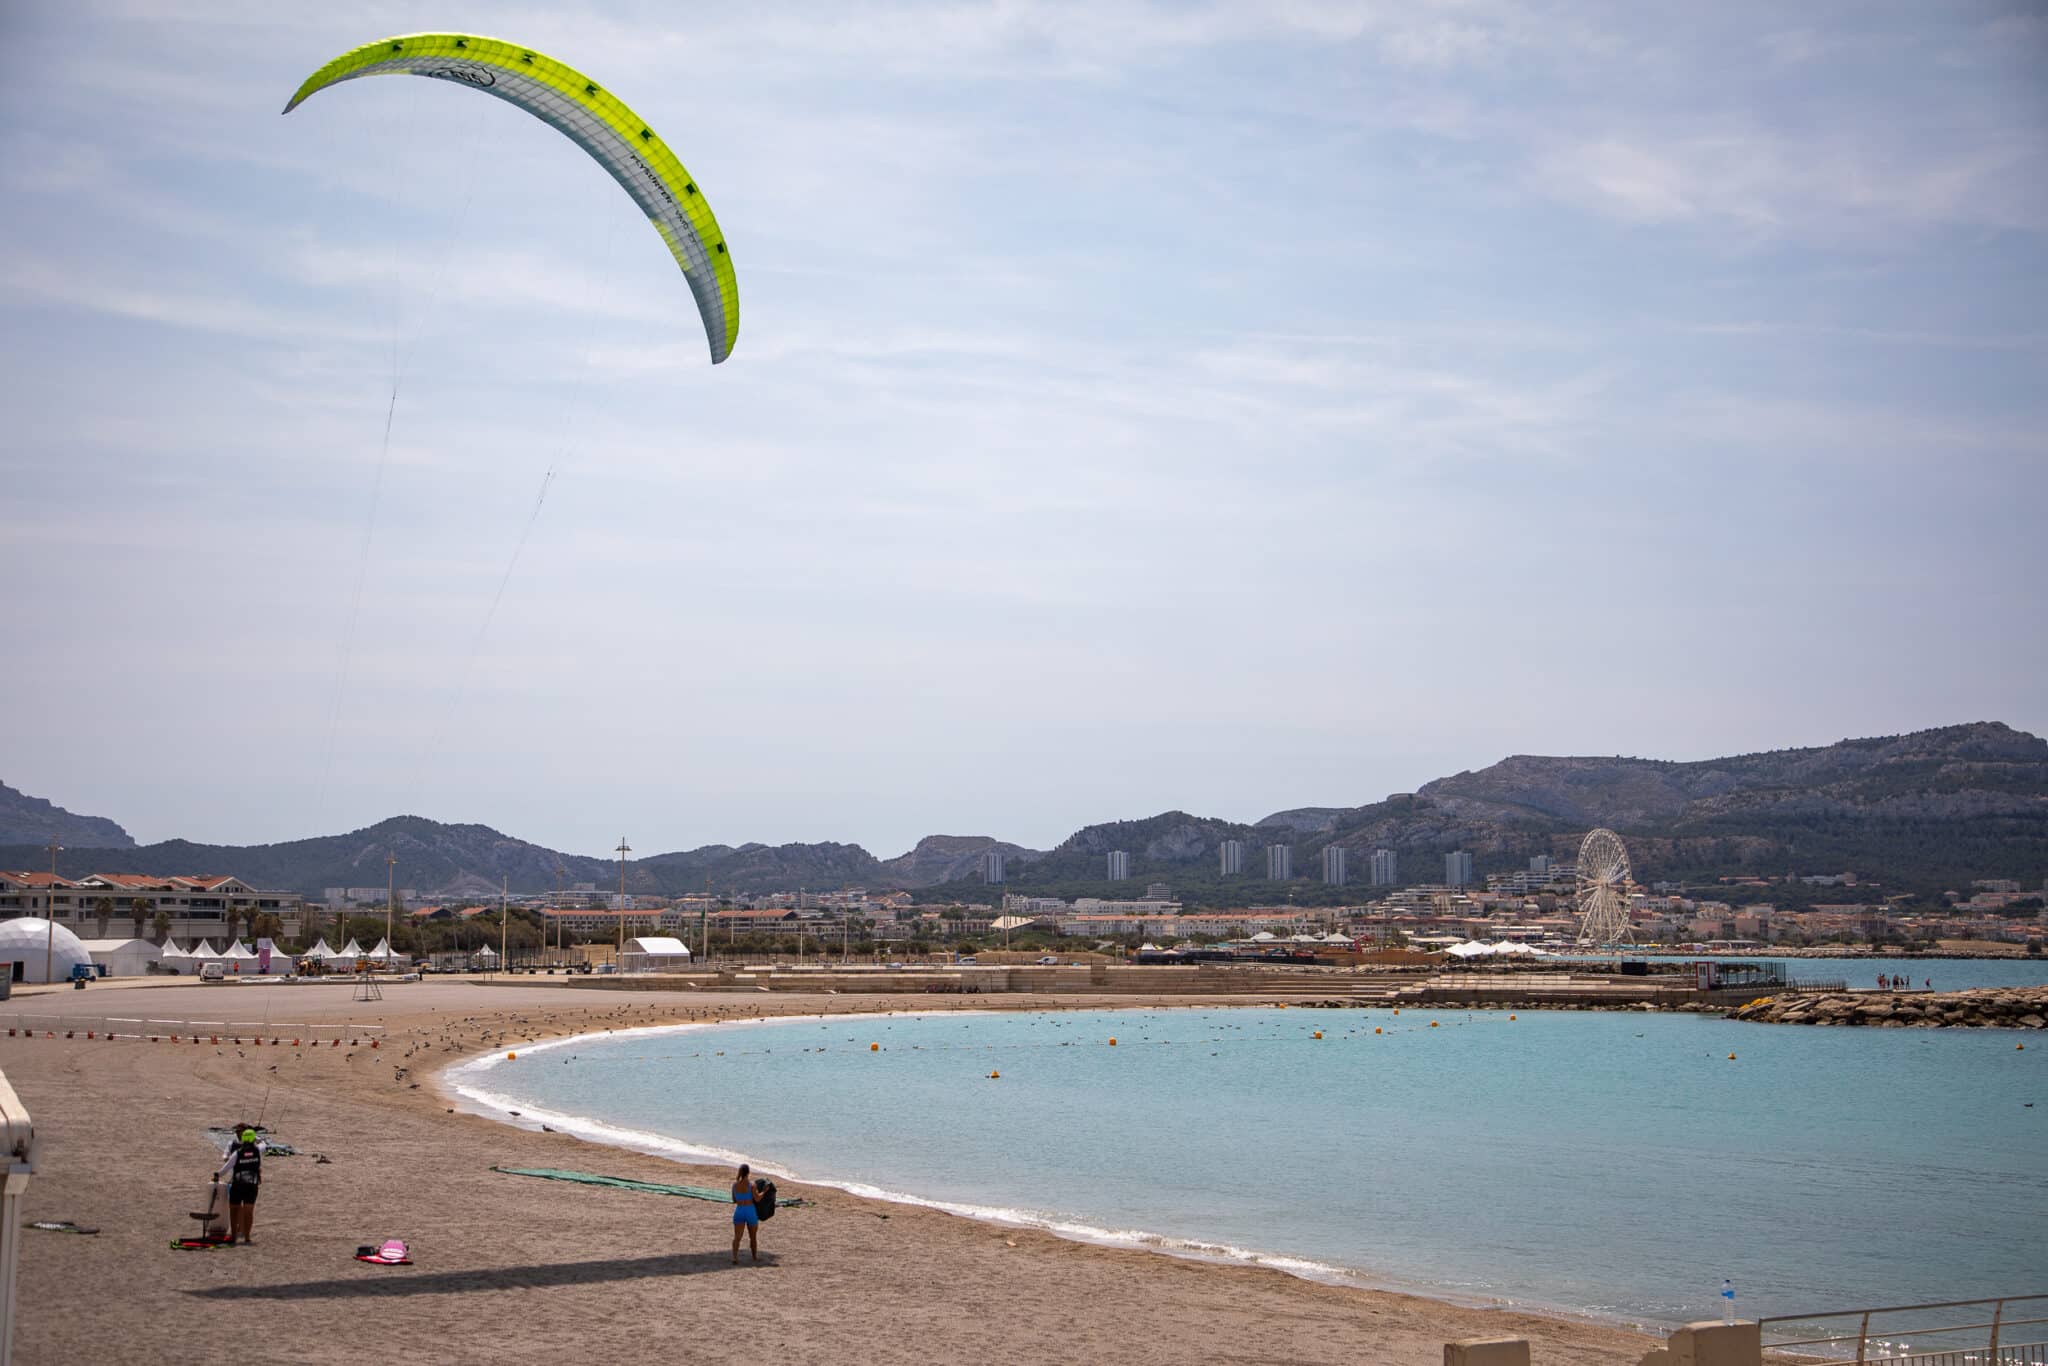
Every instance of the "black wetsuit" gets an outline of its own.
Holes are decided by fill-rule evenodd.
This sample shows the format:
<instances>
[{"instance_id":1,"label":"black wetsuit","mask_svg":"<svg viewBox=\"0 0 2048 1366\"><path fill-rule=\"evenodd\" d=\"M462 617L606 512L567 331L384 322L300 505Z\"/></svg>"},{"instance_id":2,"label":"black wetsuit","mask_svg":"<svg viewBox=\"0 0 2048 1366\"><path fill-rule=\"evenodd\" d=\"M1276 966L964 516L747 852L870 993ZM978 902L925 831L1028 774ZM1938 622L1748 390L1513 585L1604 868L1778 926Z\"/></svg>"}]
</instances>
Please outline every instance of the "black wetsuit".
<instances>
[{"instance_id":1,"label":"black wetsuit","mask_svg":"<svg viewBox=\"0 0 2048 1366\"><path fill-rule=\"evenodd\" d=\"M232 1156L229 1186L229 1204L234 1205L252 1204L256 1201L261 1179L261 1151L257 1142L238 1142Z\"/></svg>"}]
</instances>

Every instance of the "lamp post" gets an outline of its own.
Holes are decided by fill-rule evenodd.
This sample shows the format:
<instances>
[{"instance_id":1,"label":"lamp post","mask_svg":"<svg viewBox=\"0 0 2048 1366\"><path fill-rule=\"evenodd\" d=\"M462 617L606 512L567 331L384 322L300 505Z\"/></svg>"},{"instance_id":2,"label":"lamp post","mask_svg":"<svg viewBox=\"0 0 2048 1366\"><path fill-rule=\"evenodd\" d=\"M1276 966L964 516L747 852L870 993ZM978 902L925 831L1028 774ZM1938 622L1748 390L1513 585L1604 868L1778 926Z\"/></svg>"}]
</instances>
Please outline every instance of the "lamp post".
<instances>
[{"instance_id":1,"label":"lamp post","mask_svg":"<svg viewBox=\"0 0 2048 1366\"><path fill-rule=\"evenodd\" d=\"M500 910L501 928L501 967L509 974L511 970L509 959L509 920L507 904L509 876L501 877L501 906Z\"/></svg>"},{"instance_id":2,"label":"lamp post","mask_svg":"<svg viewBox=\"0 0 2048 1366\"><path fill-rule=\"evenodd\" d=\"M619 909L614 971L622 970L626 903L625 896L625 869L626 855L632 851L623 835L616 851L619 855Z\"/></svg>"},{"instance_id":3,"label":"lamp post","mask_svg":"<svg viewBox=\"0 0 2048 1366\"><path fill-rule=\"evenodd\" d=\"M385 941L388 953L391 946L391 937L393 925L393 911L395 899L395 853L387 852L387 908Z\"/></svg>"},{"instance_id":4,"label":"lamp post","mask_svg":"<svg viewBox=\"0 0 2048 1366\"><path fill-rule=\"evenodd\" d=\"M47 848L51 858L51 878L45 905L47 921L45 983L52 981L54 949L55 893L57 881L57 866L56 857L63 847L53 839Z\"/></svg>"}]
</instances>

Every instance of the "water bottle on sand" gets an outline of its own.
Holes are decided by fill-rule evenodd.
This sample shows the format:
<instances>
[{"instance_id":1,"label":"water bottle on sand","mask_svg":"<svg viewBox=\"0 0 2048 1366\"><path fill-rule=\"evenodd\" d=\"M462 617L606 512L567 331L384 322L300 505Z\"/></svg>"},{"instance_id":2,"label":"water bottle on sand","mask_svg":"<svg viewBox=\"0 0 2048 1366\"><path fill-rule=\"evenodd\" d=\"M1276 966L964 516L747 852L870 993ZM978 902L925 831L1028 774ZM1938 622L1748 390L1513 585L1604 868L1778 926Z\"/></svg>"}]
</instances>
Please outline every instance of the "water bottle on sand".
<instances>
[{"instance_id":1,"label":"water bottle on sand","mask_svg":"<svg viewBox=\"0 0 2048 1366\"><path fill-rule=\"evenodd\" d=\"M1731 1325L1735 1323L1735 1292L1731 1279L1725 1278L1720 1292L1723 1302L1723 1319L1724 1325Z\"/></svg>"}]
</instances>

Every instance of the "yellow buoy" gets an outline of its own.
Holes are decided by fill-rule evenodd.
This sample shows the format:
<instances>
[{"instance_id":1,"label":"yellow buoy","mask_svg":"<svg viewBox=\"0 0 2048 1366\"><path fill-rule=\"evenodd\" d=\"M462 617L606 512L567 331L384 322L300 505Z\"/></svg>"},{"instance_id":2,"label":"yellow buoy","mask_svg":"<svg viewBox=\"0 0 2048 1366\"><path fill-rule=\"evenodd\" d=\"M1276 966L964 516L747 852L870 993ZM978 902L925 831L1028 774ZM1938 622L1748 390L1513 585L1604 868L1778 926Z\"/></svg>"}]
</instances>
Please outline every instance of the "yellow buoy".
<instances>
[{"instance_id":1,"label":"yellow buoy","mask_svg":"<svg viewBox=\"0 0 2048 1366\"><path fill-rule=\"evenodd\" d=\"M1323 1032L1319 1030L1313 1032L1313 1038L1319 1040L1323 1038Z\"/></svg>"},{"instance_id":2,"label":"yellow buoy","mask_svg":"<svg viewBox=\"0 0 2048 1366\"><path fill-rule=\"evenodd\" d=\"M875 1052L879 1051L879 1043L875 1042L870 1045L871 1052Z\"/></svg>"},{"instance_id":3,"label":"yellow buoy","mask_svg":"<svg viewBox=\"0 0 2048 1366\"><path fill-rule=\"evenodd\" d=\"M516 1060L517 1055L516 1052L508 1052L506 1056L508 1060Z\"/></svg>"}]
</instances>

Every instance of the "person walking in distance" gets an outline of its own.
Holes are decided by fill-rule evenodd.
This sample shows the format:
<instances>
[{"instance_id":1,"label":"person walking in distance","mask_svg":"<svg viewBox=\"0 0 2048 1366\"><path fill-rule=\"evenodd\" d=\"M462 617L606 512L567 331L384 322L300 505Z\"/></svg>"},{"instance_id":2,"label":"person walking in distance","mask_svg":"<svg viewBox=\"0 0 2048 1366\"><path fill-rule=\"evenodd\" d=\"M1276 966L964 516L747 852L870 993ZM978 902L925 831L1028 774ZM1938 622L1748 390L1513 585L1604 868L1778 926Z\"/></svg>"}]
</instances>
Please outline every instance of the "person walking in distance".
<instances>
[{"instance_id":1,"label":"person walking in distance","mask_svg":"<svg viewBox=\"0 0 2048 1366\"><path fill-rule=\"evenodd\" d=\"M732 1263L737 1266L739 1250L743 1230L748 1241L751 1258L758 1263L758 1237L759 1219L755 1204L755 1192L750 1177L750 1166L742 1162L729 1192L734 1203L733 1224Z\"/></svg>"},{"instance_id":2,"label":"person walking in distance","mask_svg":"<svg viewBox=\"0 0 2048 1366\"><path fill-rule=\"evenodd\" d=\"M236 1141L228 1150L215 1179L227 1178L230 1225L227 1245L231 1246L238 1240L245 1245L251 1243L254 1206L260 1186L262 1147L254 1129L244 1126L239 1131Z\"/></svg>"}]
</instances>

